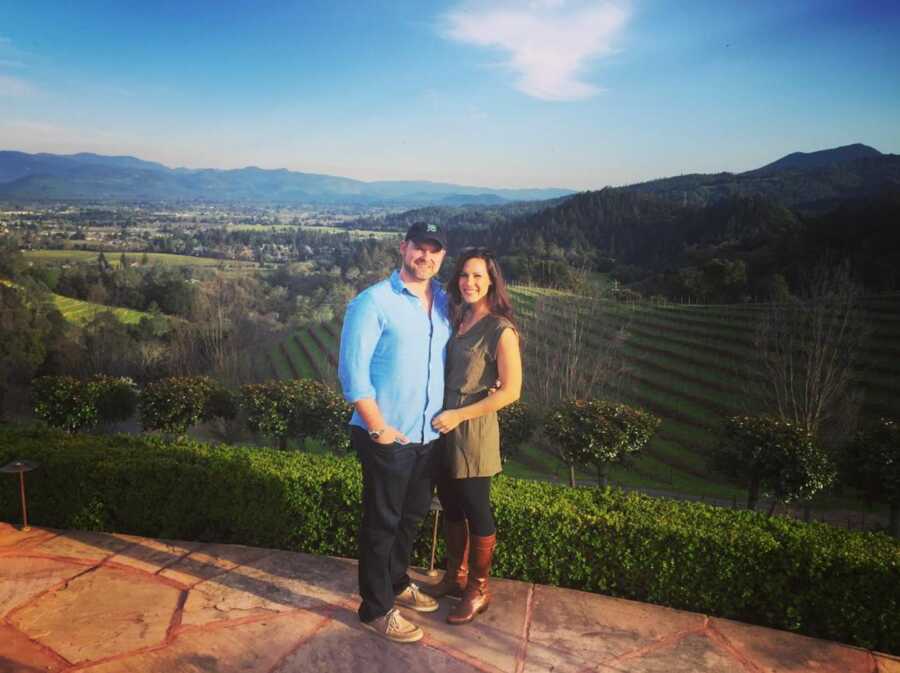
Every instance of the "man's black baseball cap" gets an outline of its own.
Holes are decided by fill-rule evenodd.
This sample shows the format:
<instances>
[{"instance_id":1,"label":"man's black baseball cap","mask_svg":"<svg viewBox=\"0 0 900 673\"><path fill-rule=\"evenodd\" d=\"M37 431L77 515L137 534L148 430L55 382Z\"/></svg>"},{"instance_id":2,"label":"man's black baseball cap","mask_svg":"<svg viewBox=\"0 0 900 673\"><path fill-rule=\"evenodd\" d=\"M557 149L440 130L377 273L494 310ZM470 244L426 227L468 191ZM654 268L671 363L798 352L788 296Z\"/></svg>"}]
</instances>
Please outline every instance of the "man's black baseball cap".
<instances>
[{"instance_id":1,"label":"man's black baseball cap","mask_svg":"<svg viewBox=\"0 0 900 673\"><path fill-rule=\"evenodd\" d=\"M441 225L422 222L417 222L411 225L406 235L405 240L418 243L425 242L433 242L439 244L444 251L448 248L446 230Z\"/></svg>"}]
</instances>

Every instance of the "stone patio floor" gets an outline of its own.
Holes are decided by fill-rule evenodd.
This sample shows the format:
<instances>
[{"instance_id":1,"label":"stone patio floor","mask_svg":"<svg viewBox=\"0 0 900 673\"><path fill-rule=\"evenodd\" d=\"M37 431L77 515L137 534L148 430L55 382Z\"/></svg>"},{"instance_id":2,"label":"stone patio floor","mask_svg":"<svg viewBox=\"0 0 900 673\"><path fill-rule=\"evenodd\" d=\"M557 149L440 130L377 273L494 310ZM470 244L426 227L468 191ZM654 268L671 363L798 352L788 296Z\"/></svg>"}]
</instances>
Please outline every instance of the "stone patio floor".
<instances>
[{"instance_id":1,"label":"stone patio floor","mask_svg":"<svg viewBox=\"0 0 900 673\"><path fill-rule=\"evenodd\" d=\"M36 529L26 532L0 521L0 673L62 671L172 673L204 671L285 673L312 671L556 672L561 673L687 672L742 673L814 671L818 673L900 673L900 659L839 644L697 614L571 590L497 579L492 607L472 624L456 628L444 623L449 601L433 614L404 613L426 629L426 639L414 645L393 644L360 627L356 615L356 564L353 560L239 546L158 540L122 535Z\"/></svg>"}]
</instances>

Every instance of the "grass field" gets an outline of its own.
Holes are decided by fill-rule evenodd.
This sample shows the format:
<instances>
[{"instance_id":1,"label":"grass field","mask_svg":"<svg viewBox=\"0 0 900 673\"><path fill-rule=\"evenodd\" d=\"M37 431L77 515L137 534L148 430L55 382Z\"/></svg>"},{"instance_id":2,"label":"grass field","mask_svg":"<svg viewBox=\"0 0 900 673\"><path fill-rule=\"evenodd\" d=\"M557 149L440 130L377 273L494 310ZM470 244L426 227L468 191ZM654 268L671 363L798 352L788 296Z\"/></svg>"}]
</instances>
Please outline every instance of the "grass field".
<instances>
[{"instance_id":1,"label":"grass field","mask_svg":"<svg viewBox=\"0 0 900 673\"><path fill-rule=\"evenodd\" d=\"M53 299L54 303L60 311L65 319L71 322L82 324L89 321L99 313L105 311L111 311L124 324L136 324L140 322L141 318L148 315L144 312L125 308L111 307L79 300L54 294Z\"/></svg>"},{"instance_id":2,"label":"grass field","mask_svg":"<svg viewBox=\"0 0 900 673\"><path fill-rule=\"evenodd\" d=\"M259 267L255 262L227 260L165 253L146 253L149 263L170 266L214 267L223 265L227 268L240 268L251 269ZM69 262L93 262L97 260L99 252L82 250L35 250L33 251L23 251L23 255L27 261L46 264L61 264ZM119 265L122 252L114 251L104 251L107 260L111 266L115 267ZM140 263L144 253L125 253L126 261Z\"/></svg>"},{"instance_id":3,"label":"grass field","mask_svg":"<svg viewBox=\"0 0 900 673\"><path fill-rule=\"evenodd\" d=\"M54 304L66 320L78 324L86 323L99 313L110 310L123 324L138 324L143 316L149 315L144 312L125 308L111 307L71 298L53 293L50 293ZM7 285L16 285L10 281L0 278L0 283Z\"/></svg>"},{"instance_id":4,"label":"grass field","mask_svg":"<svg viewBox=\"0 0 900 673\"><path fill-rule=\"evenodd\" d=\"M252 224L232 224L223 227L230 231L238 231L259 232L276 231L280 232L300 229L305 231L318 232L326 234L339 234L346 233L352 238L400 238L402 232L396 231L349 229L338 226L325 225L321 226L315 225L300 225L282 224L274 225Z\"/></svg>"}]
</instances>

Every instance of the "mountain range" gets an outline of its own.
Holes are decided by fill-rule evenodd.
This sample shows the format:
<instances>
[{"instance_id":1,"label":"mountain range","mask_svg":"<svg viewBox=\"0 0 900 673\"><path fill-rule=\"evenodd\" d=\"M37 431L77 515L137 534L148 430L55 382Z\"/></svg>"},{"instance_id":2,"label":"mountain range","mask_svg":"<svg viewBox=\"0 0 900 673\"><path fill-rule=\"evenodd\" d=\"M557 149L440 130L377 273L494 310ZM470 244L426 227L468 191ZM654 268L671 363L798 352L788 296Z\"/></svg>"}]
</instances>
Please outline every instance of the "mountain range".
<instances>
[{"instance_id":1,"label":"mountain range","mask_svg":"<svg viewBox=\"0 0 900 673\"><path fill-rule=\"evenodd\" d=\"M107 156L85 153L71 155L31 154L14 151L0 151L0 199L116 201L182 201L342 204L382 204L414 206L430 205L497 204L517 201L550 199L574 193L567 189L495 189L425 181L382 181L366 182L349 178L276 169L272 170L250 167L232 170L171 168L130 156Z\"/></svg>"},{"instance_id":2,"label":"mountain range","mask_svg":"<svg viewBox=\"0 0 900 673\"><path fill-rule=\"evenodd\" d=\"M252 167L231 170L174 168L128 156L29 154L15 151L0 151L0 199L115 201L143 202L180 201L387 205L413 208L427 206L501 206L515 202L549 200L572 195L574 191L560 188L530 189L496 189L423 181L363 181L336 176ZM861 143L809 153L796 152L754 170L738 173L690 174L654 180L618 188L628 191L651 194L683 205L704 206L737 196L760 195L804 212L825 212L844 200L873 195L900 184L900 155L885 154Z\"/></svg>"}]
</instances>

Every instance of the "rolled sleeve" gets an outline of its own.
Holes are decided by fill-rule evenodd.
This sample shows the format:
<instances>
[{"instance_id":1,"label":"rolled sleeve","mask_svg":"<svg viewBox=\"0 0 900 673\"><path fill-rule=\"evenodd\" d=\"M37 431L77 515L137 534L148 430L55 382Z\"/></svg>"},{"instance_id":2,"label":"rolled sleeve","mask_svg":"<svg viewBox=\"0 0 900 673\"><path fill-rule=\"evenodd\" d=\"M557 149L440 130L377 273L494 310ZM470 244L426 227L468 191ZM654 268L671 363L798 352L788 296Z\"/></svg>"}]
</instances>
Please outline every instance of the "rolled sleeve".
<instances>
[{"instance_id":1,"label":"rolled sleeve","mask_svg":"<svg viewBox=\"0 0 900 673\"><path fill-rule=\"evenodd\" d=\"M372 381L371 372L372 358L383 328L383 323L376 305L368 296L360 295L348 305L344 319L341 335L338 374L344 397L351 404L361 399L376 398L376 391Z\"/></svg>"}]
</instances>

